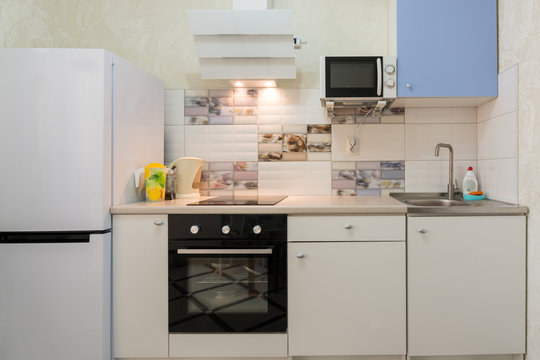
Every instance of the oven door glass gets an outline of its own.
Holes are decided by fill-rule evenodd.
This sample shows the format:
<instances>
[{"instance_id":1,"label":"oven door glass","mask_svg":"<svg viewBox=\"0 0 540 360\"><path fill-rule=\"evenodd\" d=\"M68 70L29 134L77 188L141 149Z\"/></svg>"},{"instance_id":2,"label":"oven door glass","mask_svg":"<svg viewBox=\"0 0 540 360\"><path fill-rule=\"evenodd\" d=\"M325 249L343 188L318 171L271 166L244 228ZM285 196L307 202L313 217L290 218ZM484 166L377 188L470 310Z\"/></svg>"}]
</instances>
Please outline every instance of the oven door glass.
<instances>
[{"instance_id":1,"label":"oven door glass","mask_svg":"<svg viewBox=\"0 0 540 360\"><path fill-rule=\"evenodd\" d=\"M199 240L195 246L186 242L171 241L169 251L169 332L282 332L286 330L286 241L277 242L265 241L264 247L258 242L256 248L247 241L234 241L245 243L223 246L221 241L211 241L205 240L203 245Z\"/></svg>"}]
</instances>

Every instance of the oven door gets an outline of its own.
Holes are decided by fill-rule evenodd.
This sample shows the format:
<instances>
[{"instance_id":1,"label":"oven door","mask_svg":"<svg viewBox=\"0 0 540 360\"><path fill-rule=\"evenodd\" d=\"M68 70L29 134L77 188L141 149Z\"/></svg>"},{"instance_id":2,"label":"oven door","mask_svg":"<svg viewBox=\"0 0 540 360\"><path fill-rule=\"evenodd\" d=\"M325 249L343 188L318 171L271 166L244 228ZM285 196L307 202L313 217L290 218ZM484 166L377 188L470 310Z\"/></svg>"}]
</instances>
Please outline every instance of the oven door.
<instances>
[{"instance_id":1,"label":"oven door","mask_svg":"<svg viewBox=\"0 0 540 360\"><path fill-rule=\"evenodd\" d=\"M325 83L326 97L353 97L380 98L383 96L382 83L382 57L370 57L358 56L346 57L341 56L337 57L325 57Z\"/></svg>"},{"instance_id":2,"label":"oven door","mask_svg":"<svg viewBox=\"0 0 540 360\"><path fill-rule=\"evenodd\" d=\"M169 333L191 333L254 332L285 332L287 323L286 301L287 297L286 288L286 240L204 240L169 241Z\"/></svg>"}]
</instances>

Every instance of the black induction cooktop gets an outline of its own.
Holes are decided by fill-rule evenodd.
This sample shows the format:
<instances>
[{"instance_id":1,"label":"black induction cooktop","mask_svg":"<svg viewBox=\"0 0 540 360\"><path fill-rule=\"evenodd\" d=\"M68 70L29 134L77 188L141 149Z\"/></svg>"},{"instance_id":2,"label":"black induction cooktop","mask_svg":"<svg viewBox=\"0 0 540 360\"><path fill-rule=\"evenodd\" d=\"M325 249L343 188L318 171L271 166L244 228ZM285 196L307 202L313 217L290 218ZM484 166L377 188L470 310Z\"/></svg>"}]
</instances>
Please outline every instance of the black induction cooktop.
<instances>
[{"instance_id":1,"label":"black induction cooktop","mask_svg":"<svg viewBox=\"0 0 540 360\"><path fill-rule=\"evenodd\" d=\"M274 196L220 196L213 198L199 201L187 204L188 206L219 205L227 205L231 206L238 205L274 205L287 197L282 195L276 195Z\"/></svg>"}]
</instances>

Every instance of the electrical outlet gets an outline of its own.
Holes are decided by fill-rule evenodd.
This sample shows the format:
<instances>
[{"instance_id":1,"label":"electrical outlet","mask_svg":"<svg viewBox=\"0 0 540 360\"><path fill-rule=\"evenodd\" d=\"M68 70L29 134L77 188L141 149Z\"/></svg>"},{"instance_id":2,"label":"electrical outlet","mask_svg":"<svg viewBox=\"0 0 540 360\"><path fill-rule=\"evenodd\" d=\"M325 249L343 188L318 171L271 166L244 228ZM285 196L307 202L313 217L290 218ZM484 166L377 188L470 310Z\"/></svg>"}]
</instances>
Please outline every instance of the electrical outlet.
<instances>
[{"instance_id":1,"label":"electrical outlet","mask_svg":"<svg viewBox=\"0 0 540 360\"><path fill-rule=\"evenodd\" d=\"M358 151L358 147L357 138L353 137L350 137L346 139L346 154L350 155L354 154Z\"/></svg>"}]
</instances>

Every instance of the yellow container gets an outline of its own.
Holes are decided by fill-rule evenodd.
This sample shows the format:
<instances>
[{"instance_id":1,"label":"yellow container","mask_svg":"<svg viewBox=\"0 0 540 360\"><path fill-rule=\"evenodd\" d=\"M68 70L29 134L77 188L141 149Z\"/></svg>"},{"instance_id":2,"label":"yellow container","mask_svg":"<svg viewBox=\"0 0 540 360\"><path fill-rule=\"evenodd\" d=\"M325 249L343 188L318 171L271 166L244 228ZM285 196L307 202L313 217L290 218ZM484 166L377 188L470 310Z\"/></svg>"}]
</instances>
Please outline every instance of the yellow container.
<instances>
[{"instance_id":1,"label":"yellow container","mask_svg":"<svg viewBox=\"0 0 540 360\"><path fill-rule=\"evenodd\" d=\"M163 164L157 163L152 163L147 165L143 168L137 169L135 172L135 187L142 190L139 186L139 176L142 182L142 174L144 170L144 177L145 193L146 201L160 201L165 200L165 185L167 177L167 168Z\"/></svg>"},{"instance_id":2,"label":"yellow container","mask_svg":"<svg viewBox=\"0 0 540 360\"><path fill-rule=\"evenodd\" d=\"M166 172L166 167L159 163L152 163L144 167L145 181L145 196L147 201L161 201L165 199Z\"/></svg>"}]
</instances>

